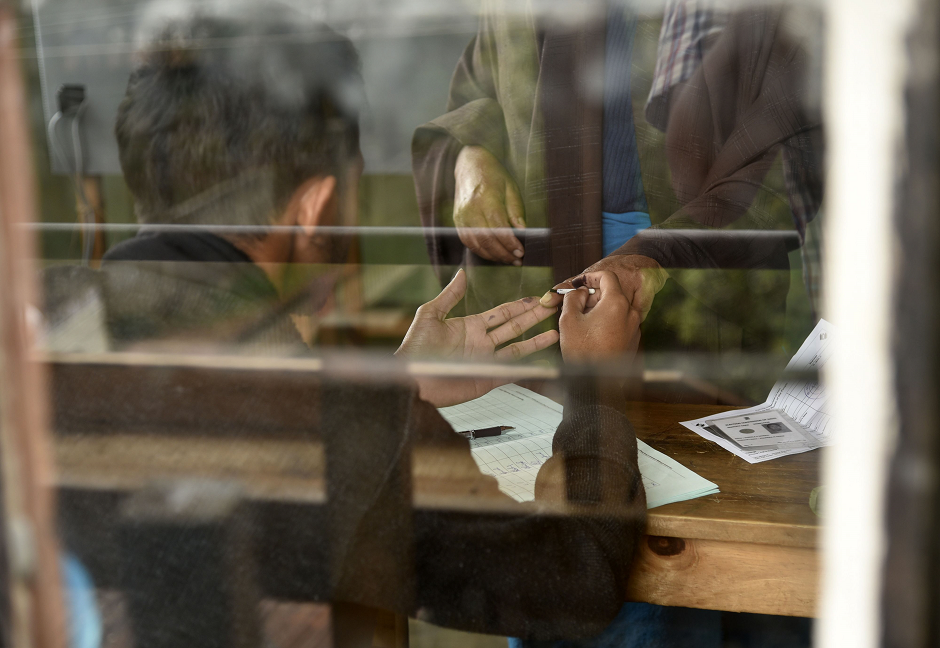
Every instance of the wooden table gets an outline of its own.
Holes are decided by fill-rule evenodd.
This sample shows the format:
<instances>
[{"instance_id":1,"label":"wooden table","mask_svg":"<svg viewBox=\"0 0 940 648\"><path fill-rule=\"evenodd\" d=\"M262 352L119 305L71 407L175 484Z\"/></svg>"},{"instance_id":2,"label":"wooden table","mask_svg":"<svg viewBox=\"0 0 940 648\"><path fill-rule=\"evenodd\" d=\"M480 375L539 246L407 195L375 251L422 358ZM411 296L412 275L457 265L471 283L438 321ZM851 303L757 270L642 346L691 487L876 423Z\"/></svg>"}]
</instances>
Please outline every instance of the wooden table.
<instances>
[{"instance_id":1,"label":"wooden table","mask_svg":"<svg viewBox=\"0 0 940 648\"><path fill-rule=\"evenodd\" d=\"M818 467L820 452L809 452L753 466L680 426L678 422L728 410L721 406L632 403L627 410L640 438L716 484L721 493L650 510L647 536L642 543L630 585L629 599L666 605L799 616L814 616L818 576L817 537L819 522L808 506L810 491L819 484ZM56 438L60 486L71 490L125 492L138 488L154 478L194 476L237 480L245 485L246 495L253 500L293 502L299 505L323 503L323 447L311 441L208 438L113 433L68 435ZM480 501L472 495L479 475L441 474L441 460L422 461L417 449L413 466L415 506L479 510Z\"/></svg>"},{"instance_id":2,"label":"wooden table","mask_svg":"<svg viewBox=\"0 0 940 648\"><path fill-rule=\"evenodd\" d=\"M627 412L641 439L719 486L719 494L663 506L649 511L647 540L642 544L630 584L629 599L665 605L797 616L815 616L819 570L817 539L820 521L808 506L810 493L819 483L819 463L821 451L813 451L758 464L750 464L677 424L730 409L723 406L631 403Z\"/></svg>"}]
</instances>

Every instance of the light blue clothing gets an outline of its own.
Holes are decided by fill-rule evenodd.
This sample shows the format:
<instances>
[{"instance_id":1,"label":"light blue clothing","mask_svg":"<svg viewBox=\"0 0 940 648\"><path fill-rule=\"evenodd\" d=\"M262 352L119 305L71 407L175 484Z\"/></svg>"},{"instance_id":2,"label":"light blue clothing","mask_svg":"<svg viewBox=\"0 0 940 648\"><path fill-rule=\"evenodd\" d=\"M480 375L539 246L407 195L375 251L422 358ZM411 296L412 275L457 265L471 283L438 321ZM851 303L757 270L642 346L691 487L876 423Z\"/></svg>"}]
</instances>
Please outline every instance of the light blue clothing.
<instances>
[{"instance_id":1,"label":"light blue clothing","mask_svg":"<svg viewBox=\"0 0 940 648\"><path fill-rule=\"evenodd\" d=\"M612 3L608 15L605 60L603 142L603 174L602 219L603 253L605 257L621 246L639 231L650 226L649 209L643 185L634 124L631 87L632 67L632 52L637 23L637 14L619 3Z\"/></svg>"},{"instance_id":2,"label":"light blue clothing","mask_svg":"<svg viewBox=\"0 0 940 648\"><path fill-rule=\"evenodd\" d=\"M73 648L100 648L103 631L96 601L94 584L82 564L74 557L66 554L62 556L60 561L61 577L64 582L66 595L69 633L68 647Z\"/></svg>"},{"instance_id":3,"label":"light blue clothing","mask_svg":"<svg viewBox=\"0 0 940 648\"><path fill-rule=\"evenodd\" d=\"M640 231L651 226L650 214L636 211L619 214L614 214L606 212L602 213L603 256L607 256L620 247Z\"/></svg>"},{"instance_id":4,"label":"light blue clothing","mask_svg":"<svg viewBox=\"0 0 940 648\"><path fill-rule=\"evenodd\" d=\"M600 635L587 639L550 641L540 642L509 638L509 648L722 648L721 612L716 611L674 607L666 607L645 603L626 603L613 621Z\"/></svg>"}]
</instances>

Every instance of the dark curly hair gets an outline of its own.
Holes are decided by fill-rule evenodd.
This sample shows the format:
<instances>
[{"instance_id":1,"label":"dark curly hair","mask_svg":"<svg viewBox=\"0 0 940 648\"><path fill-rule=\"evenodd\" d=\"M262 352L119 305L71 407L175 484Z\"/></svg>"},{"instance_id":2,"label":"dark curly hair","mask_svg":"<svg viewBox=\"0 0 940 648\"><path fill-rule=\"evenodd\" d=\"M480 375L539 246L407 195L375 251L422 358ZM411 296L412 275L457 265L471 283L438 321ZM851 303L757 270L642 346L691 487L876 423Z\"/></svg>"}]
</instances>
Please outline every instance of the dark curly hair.
<instances>
[{"instance_id":1,"label":"dark curly hair","mask_svg":"<svg viewBox=\"0 0 940 648\"><path fill-rule=\"evenodd\" d=\"M363 96L359 57L350 41L327 27L271 7L262 14L249 17L214 17L199 15L167 22L143 52L140 65L132 72L115 127L124 178L135 197L138 217L144 224L173 221L178 207L216 188L242 179L264 177L271 200L269 213L260 214L255 210L234 210L228 223L250 225L267 224L287 203L296 189L306 180L319 174L332 174L342 180L347 165L360 154L358 118Z\"/></svg>"}]
</instances>

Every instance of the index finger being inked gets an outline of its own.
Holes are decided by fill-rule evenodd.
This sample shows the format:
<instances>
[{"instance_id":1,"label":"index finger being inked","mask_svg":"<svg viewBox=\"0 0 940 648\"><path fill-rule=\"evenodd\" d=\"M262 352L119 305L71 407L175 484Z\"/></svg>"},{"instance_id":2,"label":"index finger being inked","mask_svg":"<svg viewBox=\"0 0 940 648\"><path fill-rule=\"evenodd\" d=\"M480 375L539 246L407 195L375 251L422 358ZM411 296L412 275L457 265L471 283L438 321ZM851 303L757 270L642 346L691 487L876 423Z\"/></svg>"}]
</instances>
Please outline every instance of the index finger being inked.
<instances>
[{"instance_id":1,"label":"index finger being inked","mask_svg":"<svg viewBox=\"0 0 940 648\"><path fill-rule=\"evenodd\" d=\"M540 298L540 305L551 308L561 306L564 296L551 291L561 289L566 289L574 288L573 283L572 283L576 278L572 278L558 284L557 284Z\"/></svg>"}]
</instances>

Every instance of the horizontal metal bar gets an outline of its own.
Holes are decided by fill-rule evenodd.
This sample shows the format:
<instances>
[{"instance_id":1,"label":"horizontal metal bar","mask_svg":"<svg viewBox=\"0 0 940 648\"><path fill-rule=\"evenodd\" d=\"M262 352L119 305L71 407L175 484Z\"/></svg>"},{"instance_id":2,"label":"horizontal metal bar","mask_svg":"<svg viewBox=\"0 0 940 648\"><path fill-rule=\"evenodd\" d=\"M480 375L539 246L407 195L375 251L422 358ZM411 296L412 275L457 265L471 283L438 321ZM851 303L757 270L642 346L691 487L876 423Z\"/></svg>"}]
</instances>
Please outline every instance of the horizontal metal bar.
<instances>
[{"instance_id":1,"label":"horizontal metal bar","mask_svg":"<svg viewBox=\"0 0 940 648\"><path fill-rule=\"evenodd\" d=\"M104 223L100 224L56 223L27 223L26 229L36 232L79 232L91 230L118 233L177 232L195 231L236 235L279 234L302 233L304 228L293 226L267 225L214 225L166 224ZM372 236L395 237L458 236L459 232L457 228L440 227L428 228L408 226L321 226L316 229L319 234L338 236ZM508 228L493 228L497 231L510 231L530 237L550 236L550 228L534 228L523 230L515 230Z\"/></svg>"},{"instance_id":2,"label":"horizontal metal bar","mask_svg":"<svg viewBox=\"0 0 940 648\"><path fill-rule=\"evenodd\" d=\"M36 352L33 360L51 364L132 366L162 368L175 367L225 370L315 373L368 380L389 380L413 377L468 378L482 377L512 380L554 380L566 377L639 378L648 383L679 383L694 380L730 380L773 375L787 380L817 382L820 374L814 370L789 371L784 368L786 357L758 354L736 359L720 359L710 354L645 354L643 365L617 360L583 364L567 364L554 366L499 363L460 362L427 360L409 361L383 354L358 351L331 351L306 358L289 358L252 356L130 352L112 352L101 354L75 354Z\"/></svg>"},{"instance_id":3,"label":"horizontal metal bar","mask_svg":"<svg viewBox=\"0 0 940 648\"><path fill-rule=\"evenodd\" d=\"M112 223L92 224L40 222L24 225L29 231L45 233L95 231L120 233L171 232L202 231L220 234L247 235L302 232L303 228L292 226L268 225L213 225ZM411 237L458 237L461 231L499 233L506 232L528 238L547 237L551 235L551 228L472 228L393 226L322 226L317 228L317 232L324 235L340 236ZM761 239L767 241L780 241L800 245L799 233L791 230L648 229L643 231L643 238L666 239L679 238L698 241L719 240L725 241Z\"/></svg>"}]
</instances>

